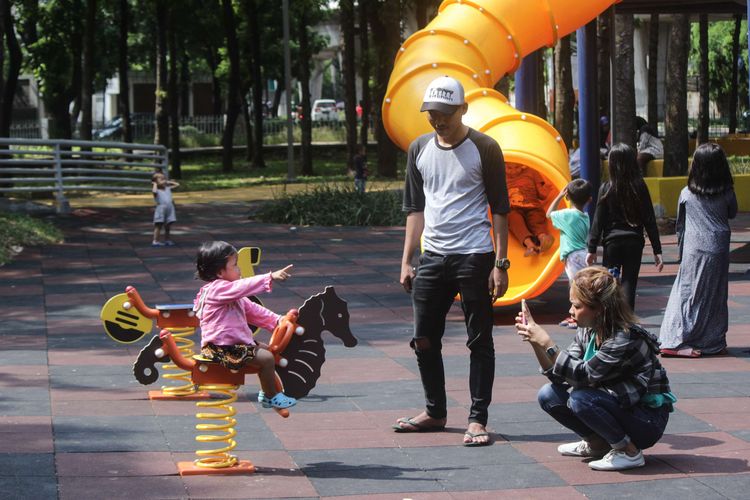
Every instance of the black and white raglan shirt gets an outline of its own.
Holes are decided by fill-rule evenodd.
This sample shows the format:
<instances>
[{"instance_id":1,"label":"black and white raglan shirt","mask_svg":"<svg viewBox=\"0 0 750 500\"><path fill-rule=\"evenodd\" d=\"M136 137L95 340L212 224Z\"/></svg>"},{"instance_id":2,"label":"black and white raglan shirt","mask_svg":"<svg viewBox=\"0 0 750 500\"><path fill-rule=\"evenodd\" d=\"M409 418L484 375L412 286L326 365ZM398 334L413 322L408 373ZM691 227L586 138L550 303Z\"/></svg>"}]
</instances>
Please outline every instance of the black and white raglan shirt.
<instances>
[{"instance_id":1,"label":"black and white raglan shirt","mask_svg":"<svg viewBox=\"0 0 750 500\"><path fill-rule=\"evenodd\" d=\"M490 137L470 128L466 137L459 143L451 147L439 146L435 132L417 138L411 143L408 152L403 208L405 212L424 212L425 225L423 233L423 250L442 255L485 253L494 251L490 230L491 226L487 211L488 206L492 214L507 214L510 210L506 183L504 159L498 143Z\"/></svg>"}]
</instances>

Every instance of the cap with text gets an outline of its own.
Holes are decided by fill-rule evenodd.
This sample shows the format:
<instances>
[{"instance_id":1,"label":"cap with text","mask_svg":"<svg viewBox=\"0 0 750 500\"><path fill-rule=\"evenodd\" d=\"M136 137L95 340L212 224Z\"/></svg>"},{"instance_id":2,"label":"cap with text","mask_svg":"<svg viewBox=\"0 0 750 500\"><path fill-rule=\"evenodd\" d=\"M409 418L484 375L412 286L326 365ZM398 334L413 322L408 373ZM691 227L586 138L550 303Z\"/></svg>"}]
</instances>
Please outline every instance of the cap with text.
<instances>
[{"instance_id":1,"label":"cap with text","mask_svg":"<svg viewBox=\"0 0 750 500\"><path fill-rule=\"evenodd\" d=\"M422 112L432 110L447 114L453 114L457 108L465 103L463 87L459 81L453 78L447 76L443 76L432 81L425 92L421 109Z\"/></svg>"}]
</instances>

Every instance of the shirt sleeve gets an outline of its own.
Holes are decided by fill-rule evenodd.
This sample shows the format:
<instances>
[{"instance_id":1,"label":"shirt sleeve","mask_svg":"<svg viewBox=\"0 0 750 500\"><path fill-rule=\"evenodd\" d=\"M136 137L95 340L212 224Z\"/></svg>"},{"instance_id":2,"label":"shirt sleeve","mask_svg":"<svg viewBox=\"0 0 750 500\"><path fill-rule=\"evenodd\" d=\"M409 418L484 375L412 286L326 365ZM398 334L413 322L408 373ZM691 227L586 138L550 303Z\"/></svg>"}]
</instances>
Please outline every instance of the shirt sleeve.
<instances>
[{"instance_id":1,"label":"shirt sleeve","mask_svg":"<svg viewBox=\"0 0 750 500\"><path fill-rule=\"evenodd\" d=\"M240 279L235 281L219 280L215 280L208 293L205 300L209 303L219 304L231 302L247 296L265 292L270 292L272 289L271 273Z\"/></svg>"},{"instance_id":2,"label":"shirt sleeve","mask_svg":"<svg viewBox=\"0 0 750 500\"><path fill-rule=\"evenodd\" d=\"M597 248L601 242L603 230L606 225L609 215L606 200L603 200L603 195L607 192L608 184L607 182L600 187L593 219L591 222L588 240L588 252L594 254L596 253Z\"/></svg>"},{"instance_id":3,"label":"shirt sleeve","mask_svg":"<svg viewBox=\"0 0 750 500\"><path fill-rule=\"evenodd\" d=\"M425 205L425 199L423 185L423 178L416 165L416 160L421 149L421 141L418 139L411 143L407 155L407 163L405 177L405 181L402 210L405 212L420 212L424 211Z\"/></svg>"},{"instance_id":4,"label":"shirt sleeve","mask_svg":"<svg viewBox=\"0 0 750 500\"><path fill-rule=\"evenodd\" d=\"M281 316L263 306L252 301L245 296L241 301L245 314L246 319L248 323L265 329L272 332L276 326Z\"/></svg>"},{"instance_id":5,"label":"shirt sleeve","mask_svg":"<svg viewBox=\"0 0 750 500\"><path fill-rule=\"evenodd\" d=\"M642 201L642 209L644 216L644 226L649 238L654 254L662 254L662 249L655 214L650 194L644 181L641 186L641 191L640 198Z\"/></svg>"},{"instance_id":6,"label":"shirt sleeve","mask_svg":"<svg viewBox=\"0 0 750 500\"><path fill-rule=\"evenodd\" d=\"M484 185L487 198L491 213L503 215L509 213L510 209L510 205L507 187L504 157L501 149L498 143L493 139L485 135L487 139L480 150L481 164Z\"/></svg>"},{"instance_id":7,"label":"shirt sleeve","mask_svg":"<svg viewBox=\"0 0 750 500\"><path fill-rule=\"evenodd\" d=\"M737 215L738 209L738 204L735 191L730 189L728 208L728 218L733 219Z\"/></svg>"},{"instance_id":8,"label":"shirt sleeve","mask_svg":"<svg viewBox=\"0 0 750 500\"><path fill-rule=\"evenodd\" d=\"M555 228L560 229L566 228L570 226L570 213L569 209L562 209L553 211L550 215L550 219L552 223Z\"/></svg>"}]
</instances>

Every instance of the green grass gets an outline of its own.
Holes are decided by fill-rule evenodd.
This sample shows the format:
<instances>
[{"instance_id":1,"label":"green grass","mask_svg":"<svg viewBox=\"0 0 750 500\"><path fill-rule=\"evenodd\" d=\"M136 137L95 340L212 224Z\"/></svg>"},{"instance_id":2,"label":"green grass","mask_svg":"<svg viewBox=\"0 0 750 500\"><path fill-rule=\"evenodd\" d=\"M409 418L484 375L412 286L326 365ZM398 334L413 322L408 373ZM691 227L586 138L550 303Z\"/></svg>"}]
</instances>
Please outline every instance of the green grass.
<instances>
[{"instance_id":1,"label":"green grass","mask_svg":"<svg viewBox=\"0 0 750 500\"><path fill-rule=\"evenodd\" d=\"M63 238L62 232L51 224L26 215L0 212L0 265L3 265L11 260L14 255L19 252L21 247L32 245L38 245L61 242Z\"/></svg>"},{"instance_id":2,"label":"green grass","mask_svg":"<svg viewBox=\"0 0 750 500\"><path fill-rule=\"evenodd\" d=\"M267 160L265 169L253 169L246 160L235 157L234 171L230 173L222 172L221 161L207 158L195 160L182 165L181 191L197 191L265 185L282 184L286 182L288 166L286 160ZM345 162L332 159L320 159L315 161L313 166L314 176L304 176L295 171L297 182L306 183L343 181L348 179Z\"/></svg>"}]
</instances>

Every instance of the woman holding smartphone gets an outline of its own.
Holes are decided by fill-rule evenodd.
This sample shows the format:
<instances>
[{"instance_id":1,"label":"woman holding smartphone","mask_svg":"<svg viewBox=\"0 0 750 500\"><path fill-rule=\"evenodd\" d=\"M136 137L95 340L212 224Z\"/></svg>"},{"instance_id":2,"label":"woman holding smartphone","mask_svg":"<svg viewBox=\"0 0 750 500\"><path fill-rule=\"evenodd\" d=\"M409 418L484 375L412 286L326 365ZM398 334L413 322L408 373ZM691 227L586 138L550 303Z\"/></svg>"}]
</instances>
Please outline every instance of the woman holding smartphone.
<instances>
[{"instance_id":1,"label":"woman holding smartphone","mask_svg":"<svg viewBox=\"0 0 750 500\"><path fill-rule=\"evenodd\" d=\"M597 459L587 464L594 470L624 470L645 465L642 449L651 447L661 438L676 399L671 392L666 372L658 361L659 347L657 338L639 326L616 279L604 268L594 266L582 269L575 275L570 289L571 315L577 322L578 328L574 342L565 350L561 350L540 325L536 324L524 300L515 325L521 339L530 343L544 373L552 381L539 391L538 400L542 408L560 423L580 436L580 441L558 446L558 452L562 455Z\"/></svg>"}]
</instances>

